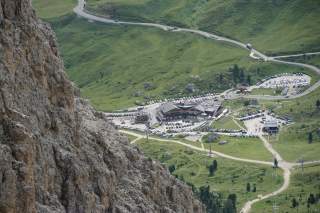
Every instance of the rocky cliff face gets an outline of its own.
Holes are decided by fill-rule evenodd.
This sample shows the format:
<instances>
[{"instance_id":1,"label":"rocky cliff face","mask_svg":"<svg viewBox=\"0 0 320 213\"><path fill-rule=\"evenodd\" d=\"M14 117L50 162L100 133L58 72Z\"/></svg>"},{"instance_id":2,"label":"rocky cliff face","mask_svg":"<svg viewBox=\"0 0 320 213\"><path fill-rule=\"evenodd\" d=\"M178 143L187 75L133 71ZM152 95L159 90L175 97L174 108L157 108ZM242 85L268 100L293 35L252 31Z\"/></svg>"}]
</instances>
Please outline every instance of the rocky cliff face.
<instances>
[{"instance_id":1,"label":"rocky cliff face","mask_svg":"<svg viewBox=\"0 0 320 213\"><path fill-rule=\"evenodd\" d=\"M50 28L45 24L37 20L29 0L0 0L0 212L14 213L19 212L167 212L203 212L203 206L193 198L191 189L168 174L166 169L146 157L136 148L129 145L127 139L115 131L101 113L96 112L84 101L77 97L77 91L67 79L63 69L63 63L59 55L55 38Z\"/></svg>"}]
</instances>

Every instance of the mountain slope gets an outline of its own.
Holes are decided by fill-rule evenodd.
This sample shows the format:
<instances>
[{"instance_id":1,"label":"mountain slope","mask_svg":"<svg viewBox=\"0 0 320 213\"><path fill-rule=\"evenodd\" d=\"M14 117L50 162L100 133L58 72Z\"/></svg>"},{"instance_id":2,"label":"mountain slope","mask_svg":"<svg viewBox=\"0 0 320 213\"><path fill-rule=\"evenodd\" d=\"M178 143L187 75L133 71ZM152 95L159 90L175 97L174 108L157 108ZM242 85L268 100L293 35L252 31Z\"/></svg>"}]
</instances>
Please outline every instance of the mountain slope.
<instances>
[{"instance_id":1,"label":"mountain slope","mask_svg":"<svg viewBox=\"0 0 320 213\"><path fill-rule=\"evenodd\" d=\"M320 40L319 36L320 30L320 2L312 0L272 0L262 1L248 0L244 1L234 0L230 0L226 1L222 0L182 0L178 2L167 0L160 1L154 0L88 0L88 10L96 12L100 14L110 16L116 19L142 21L159 22L202 29L206 31L219 33L246 42L251 42L254 46L263 51L272 52L303 51L310 51L314 49L320 49Z\"/></svg>"},{"instance_id":2,"label":"mountain slope","mask_svg":"<svg viewBox=\"0 0 320 213\"><path fill-rule=\"evenodd\" d=\"M171 176L168 171L159 164L147 158L136 148L129 145L127 139L122 136L109 124L101 113L96 112L84 101L77 97L78 91L67 79L63 70L63 64L58 52L55 37L49 26L37 20L28 0L0 0L0 138L0 212L12 213L17 212L160 212L202 212L203 208L199 201L193 198L191 189Z\"/></svg>"}]
</instances>

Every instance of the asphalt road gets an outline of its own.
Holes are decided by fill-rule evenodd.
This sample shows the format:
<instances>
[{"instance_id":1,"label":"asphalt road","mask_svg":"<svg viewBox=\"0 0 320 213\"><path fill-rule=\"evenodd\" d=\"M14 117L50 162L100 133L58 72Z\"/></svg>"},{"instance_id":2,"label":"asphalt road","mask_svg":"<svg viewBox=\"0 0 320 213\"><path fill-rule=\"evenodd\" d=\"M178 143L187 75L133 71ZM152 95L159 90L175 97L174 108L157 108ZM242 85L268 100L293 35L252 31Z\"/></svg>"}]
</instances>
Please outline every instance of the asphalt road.
<instances>
[{"instance_id":1,"label":"asphalt road","mask_svg":"<svg viewBox=\"0 0 320 213\"><path fill-rule=\"evenodd\" d=\"M308 53L295 54L287 55L283 55L270 57L268 57L273 59L284 58L294 57L307 56L316 55L320 55L320 52L310 52Z\"/></svg>"}]
</instances>

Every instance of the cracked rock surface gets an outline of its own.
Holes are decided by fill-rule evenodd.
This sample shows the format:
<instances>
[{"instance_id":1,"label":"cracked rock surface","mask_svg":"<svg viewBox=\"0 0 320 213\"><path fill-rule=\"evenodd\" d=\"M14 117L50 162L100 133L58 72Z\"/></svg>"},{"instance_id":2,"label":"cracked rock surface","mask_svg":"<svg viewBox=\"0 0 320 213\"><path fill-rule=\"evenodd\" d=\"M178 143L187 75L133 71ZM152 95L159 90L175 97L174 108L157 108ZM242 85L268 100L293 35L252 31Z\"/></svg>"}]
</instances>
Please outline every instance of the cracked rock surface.
<instances>
[{"instance_id":1,"label":"cracked rock surface","mask_svg":"<svg viewBox=\"0 0 320 213\"><path fill-rule=\"evenodd\" d=\"M55 36L48 25L38 20L29 0L0 0L0 212L11 213L22 212L26 213L37 212L45 213L54 212L153 212L204 212L203 205L192 196L192 189L170 175L165 167L145 157L138 148L130 146L127 139L119 134L107 121L103 114L95 111L87 102L76 96L79 92L66 77L62 60L59 55Z\"/></svg>"}]
</instances>

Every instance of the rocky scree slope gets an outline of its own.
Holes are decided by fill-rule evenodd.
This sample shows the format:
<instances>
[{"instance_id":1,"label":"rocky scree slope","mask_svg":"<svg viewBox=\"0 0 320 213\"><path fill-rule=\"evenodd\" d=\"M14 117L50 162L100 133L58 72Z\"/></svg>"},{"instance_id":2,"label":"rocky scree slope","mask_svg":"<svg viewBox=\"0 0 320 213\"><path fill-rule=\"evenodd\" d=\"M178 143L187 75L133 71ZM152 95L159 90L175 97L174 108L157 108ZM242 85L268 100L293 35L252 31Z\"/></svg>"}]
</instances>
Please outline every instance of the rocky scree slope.
<instances>
[{"instance_id":1,"label":"rocky scree slope","mask_svg":"<svg viewBox=\"0 0 320 213\"><path fill-rule=\"evenodd\" d=\"M86 102L77 97L78 91L67 79L63 69L63 63L58 52L54 34L48 25L37 20L29 0L0 0L0 212L14 213L19 212L167 212L204 212L203 206L198 200L194 199L190 188L184 184L172 177L164 167L147 158L135 147L129 146L128 140L120 135L106 120L102 114L94 111Z\"/></svg>"}]
</instances>

